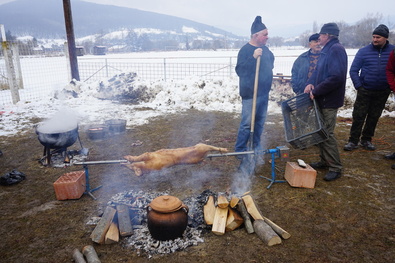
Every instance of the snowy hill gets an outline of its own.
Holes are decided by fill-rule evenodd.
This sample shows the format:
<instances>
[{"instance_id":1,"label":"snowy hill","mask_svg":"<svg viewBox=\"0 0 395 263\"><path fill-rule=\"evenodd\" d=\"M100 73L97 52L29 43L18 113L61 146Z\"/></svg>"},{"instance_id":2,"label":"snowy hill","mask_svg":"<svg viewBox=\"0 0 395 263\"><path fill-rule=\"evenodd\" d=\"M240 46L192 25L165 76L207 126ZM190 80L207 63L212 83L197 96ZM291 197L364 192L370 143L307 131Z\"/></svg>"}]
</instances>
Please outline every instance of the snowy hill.
<instances>
[{"instance_id":1,"label":"snowy hill","mask_svg":"<svg viewBox=\"0 0 395 263\"><path fill-rule=\"evenodd\" d=\"M148 28L165 32L172 32L176 34L182 34L185 36L192 33L190 30L186 33L185 28L193 29L193 34L198 34L204 37L217 38L225 36L232 39L242 39L242 38L224 30L189 20L167 15L144 11L136 9L90 3L78 0L73 0L71 4L75 36L82 37L89 35L100 34L105 34L115 30L127 29ZM1 5L0 11L1 23L5 25L6 30L10 30L13 35L21 36L26 35L31 35L37 38L65 38L65 26L62 1L46 0L19 0Z\"/></svg>"}]
</instances>

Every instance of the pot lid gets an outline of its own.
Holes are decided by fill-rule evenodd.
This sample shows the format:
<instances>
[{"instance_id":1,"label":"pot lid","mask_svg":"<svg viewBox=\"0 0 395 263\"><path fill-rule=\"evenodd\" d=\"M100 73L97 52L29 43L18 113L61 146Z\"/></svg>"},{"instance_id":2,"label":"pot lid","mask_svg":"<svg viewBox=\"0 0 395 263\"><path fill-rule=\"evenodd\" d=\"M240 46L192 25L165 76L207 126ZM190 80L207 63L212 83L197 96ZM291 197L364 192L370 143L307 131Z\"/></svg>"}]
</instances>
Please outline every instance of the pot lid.
<instances>
[{"instance_id":1,"label":"pot lid","mask_svg":"<svg viewBox=\"0 0 395 263\"><path fill-rule=\"evenodd\" d=\"M173 212L178 210L182 207L182 203L181 200L176 197L168 195L164 195L156 198L150 203L150 207L154 210L158 212L167 213Z\"/></svg>"}]
</instances>

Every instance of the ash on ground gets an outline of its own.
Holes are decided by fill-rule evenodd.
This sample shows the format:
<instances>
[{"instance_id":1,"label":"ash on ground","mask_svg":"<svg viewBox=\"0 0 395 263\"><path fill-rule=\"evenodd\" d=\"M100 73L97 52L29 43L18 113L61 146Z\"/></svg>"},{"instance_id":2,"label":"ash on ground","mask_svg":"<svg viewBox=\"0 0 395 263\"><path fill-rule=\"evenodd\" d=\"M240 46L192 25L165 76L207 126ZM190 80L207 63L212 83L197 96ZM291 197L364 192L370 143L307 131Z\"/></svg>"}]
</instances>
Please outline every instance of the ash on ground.
<instances>
[{"instance_id":1,"label":"ash on ground","mask_svg":"<svg viewBox=\"0 0 395 263\"><path fill-rule=\"evenodd\" d=\"M209 190L203 192L197 196L192 196L180 201L189 207L188 220L188 224L182 238L181 237L174 240L161 241L153 239L148 229L147 222L147 206L157 197L170 194L166 192L148 192L138 191L138 192L131 190L132 191L121 192L112 197L108 203L111 206L121 204L127 205L130 209L131 219L133 226L133 235L125 239L123 245L126 247L130 247L136 250L138 255L150 258L154 255L163 254L167 254L182 250L190 246L195 246L205 241L204 240L201 235L210 231L211 227L206 225L204 219L203 208L209 195L215 196L217 195Z\"/></svg>"}]
</instances>

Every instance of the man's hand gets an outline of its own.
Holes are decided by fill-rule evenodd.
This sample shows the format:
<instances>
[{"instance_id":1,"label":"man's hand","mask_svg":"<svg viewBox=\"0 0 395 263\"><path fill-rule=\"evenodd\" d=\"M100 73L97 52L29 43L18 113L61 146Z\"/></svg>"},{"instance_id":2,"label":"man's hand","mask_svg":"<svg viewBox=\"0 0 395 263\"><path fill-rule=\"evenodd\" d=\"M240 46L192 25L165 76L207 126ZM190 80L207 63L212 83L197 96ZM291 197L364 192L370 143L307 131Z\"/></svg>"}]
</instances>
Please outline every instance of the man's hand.
<instances>
[{"instance_id":1,"label":"man's hand","mask_svg":"<svg viewBox=\"0 0 395 263\"><path fill-rule=\"evenodd\" d=\"M308 93L310 94L310 98L313 99L314 99L314 96L312 92L314 89L314 85L310 84L308 84L305 88L304 93Z\"/></svg>"},{"instance_id":2,"label":"man's hand","mask_svg":"<svg viewBox=\"0 0 395 263\"><path fill-rule=\"evenodd\" d=\"M253 57L256 59L260 56L262 55L262 48L258 48L254 50Z\"/></svg>"}]
</instances>

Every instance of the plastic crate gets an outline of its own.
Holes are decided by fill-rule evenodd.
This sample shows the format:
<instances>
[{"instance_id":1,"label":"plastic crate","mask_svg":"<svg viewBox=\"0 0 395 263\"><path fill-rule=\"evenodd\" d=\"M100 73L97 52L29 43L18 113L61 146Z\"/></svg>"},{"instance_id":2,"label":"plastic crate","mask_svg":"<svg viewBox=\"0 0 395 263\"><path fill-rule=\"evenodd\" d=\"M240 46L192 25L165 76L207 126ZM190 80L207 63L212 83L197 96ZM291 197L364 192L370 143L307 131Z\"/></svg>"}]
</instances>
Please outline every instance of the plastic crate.
<instances>
[{"instance_id":1,"label":"plastic crate","mask_svg":"<svg viewBox=\"0 0 395 263\"><path fill-rule=\"evenodd\" d=\"M287 142L297 149L303 149L327 140L328 135L323 126L323 123L315 101L310 99L309 94L304 93L283 102L282 103L282 112L284 120L285 137Z\"/></svg>"}]
</instances>

